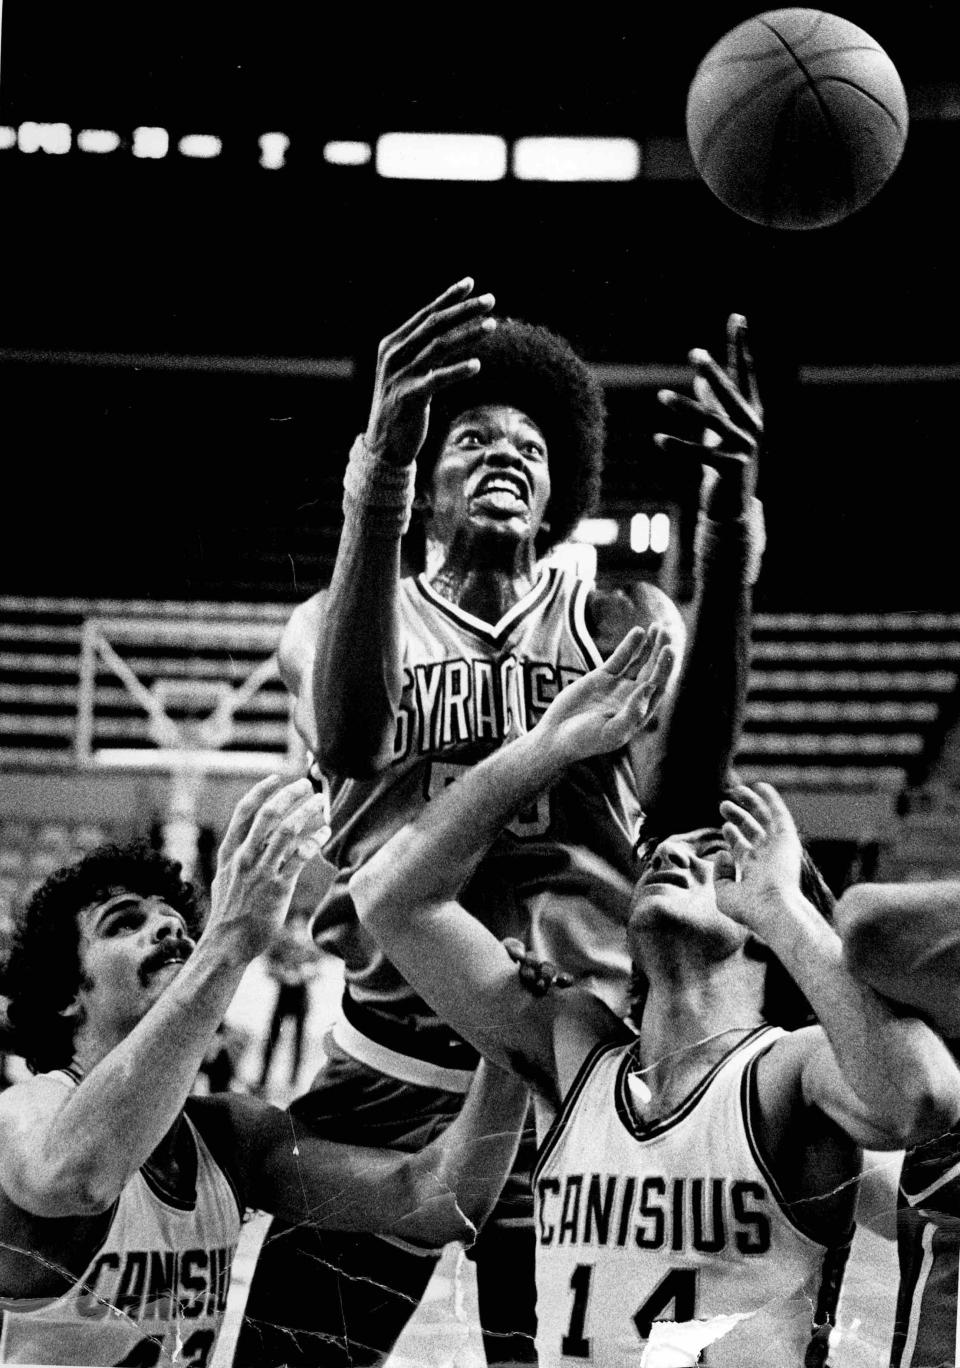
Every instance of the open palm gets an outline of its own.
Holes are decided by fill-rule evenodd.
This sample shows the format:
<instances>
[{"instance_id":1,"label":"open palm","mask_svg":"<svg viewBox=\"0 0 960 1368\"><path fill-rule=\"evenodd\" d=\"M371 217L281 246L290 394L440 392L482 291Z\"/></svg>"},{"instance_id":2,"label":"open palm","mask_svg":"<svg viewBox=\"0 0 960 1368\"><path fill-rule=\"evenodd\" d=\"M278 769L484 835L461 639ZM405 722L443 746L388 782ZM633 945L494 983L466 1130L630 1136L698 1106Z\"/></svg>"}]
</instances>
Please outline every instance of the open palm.
<instances>
[{"instance_id":1,"label":"open palm","mask_svg":"<svg viewBox=\"0 0 960 1368\"><path fill-rule=\"evenodd\" d=\"M553 733L567 763L615 750L625 745L658 707L670 677L675 657L668 630L661 624L655 624L647 631L633 627L607 661L563 690L552 702L540 725Z\"/></svg>"}]
</instances>

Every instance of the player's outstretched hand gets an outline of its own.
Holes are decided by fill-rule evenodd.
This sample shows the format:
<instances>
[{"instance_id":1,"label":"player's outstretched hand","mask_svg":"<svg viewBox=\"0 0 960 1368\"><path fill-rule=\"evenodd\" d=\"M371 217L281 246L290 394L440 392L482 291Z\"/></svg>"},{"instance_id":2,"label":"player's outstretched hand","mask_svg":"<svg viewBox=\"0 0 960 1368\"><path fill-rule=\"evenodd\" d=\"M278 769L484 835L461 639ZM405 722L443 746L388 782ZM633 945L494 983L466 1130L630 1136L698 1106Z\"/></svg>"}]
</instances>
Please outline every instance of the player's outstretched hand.
<instances>
[{"instance_id":1,"label":"player's outstretched hand","mask_svg":"<svg viewBox=\"0 0 960 1368\"><path fill-rule=\"evenodd\" d=\"M513 937L506 937L502 942L512 960L518 965L520 982L533 996L543 996L552 988L562 989L572 985L573 977L568 973L559 970L552 962L538 959L532 952L528 951L520 939Z\"/></svg>"},{"instance_id":2,"label":"player's outstretched hand","mask_svg":"<svg viewBox=\"0 0 960 1368\"><path fill-rule=\"evenodd\" d=\"M770 784L758 783L754 789L741 784L733 791L735 799L722 802L720 807L727 850L718 855L714 867L717 902L721 912L763 937L764 926L770 917L778 917L784 898L799 891L802 860L802 847L791 815L779 794Z\"/></svg>"},{"instance_id":3,"label":"player's outstretched hand","mask_svg":"<svg viewBox=\"0 0 960 1368\"><path fill-rule=\"evenodd\" d=\"M414 461L424 442L428 427L430 402L436 391L479 372L480 361L473 353L480 338L496 327L496 321L489 316L495 302L492 294L472 295L474 281L468 277L451 286L380 342L373 398L365 438L366 447L376 455L402 466Z\"/></svg>"},{"instance_id":4,"label":"player's outstretched hand","mask_svg":"<svg viewBox=\"0 0 960 1368\"><path fill-rule=\"evenodd\" d=\"M280 777L271 776L255 785L237 805L218 853L217 869L211 892L211 912L204 935L212 936L241 963L248 962L268 948L283 924L298 876L308 861L318 855L329 836L327 799L324 793L315 794L308 778L285 783Z\"/></svg>"},{"instance_id":5,"label":"player's outstretched hand","mask_svg":"<svg viewBox=\"0 0 960 1368\"><path fill-rule=\"evenodd\" d=\"M722 369L707 351L696 347L688 354L695 371L693 385L694 399L671 390L659 391L658 399L683 425L684 429L700 428L698 440L661 432L654 434L654 440L661 449L689 456L694 454L700 462L716 470L724 477L735 476L741 481L744 494L753 494L756 482L756 465L763 432L763 412L747 337L747 322L741 314L730 314L727 325L727 365Z\"/></svg>"},{"instance_id":6,"label":"player's outstretched hand","mask_svg":"<svg viewBox=\"0 0 960 1368\"><path fill-rule=\"evenodd\" d=\"M637 627L632 628L607 660L560 692L552 702L537 728L538 733L545 727L544 739L558 746L564 764L618 749L627 744L659 706L671 676L675 655L668 628L656 622L647 632Z\"/></svg>"}]
</instances>

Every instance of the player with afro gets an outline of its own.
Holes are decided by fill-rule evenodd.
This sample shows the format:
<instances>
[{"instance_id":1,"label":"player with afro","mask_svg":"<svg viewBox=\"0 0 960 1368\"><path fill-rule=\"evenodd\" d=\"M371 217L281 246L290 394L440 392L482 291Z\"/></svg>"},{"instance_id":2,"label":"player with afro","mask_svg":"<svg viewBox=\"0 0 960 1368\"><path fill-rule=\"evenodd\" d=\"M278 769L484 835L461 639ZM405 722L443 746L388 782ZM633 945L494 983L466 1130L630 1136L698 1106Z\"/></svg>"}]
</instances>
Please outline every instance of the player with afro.
<instances>
[{"instance_id":1,"label":"player with afro","mask_svg":"<svg viewBox=\"0 0 960 1368\"><path fill-rule=\"evenodd\" d=\"M494 296L476 293L469 276L452 286L381 341L368 424L351 449L344 480L344 522L331 584L293 612L281 642L280 663L317 781L330 784L332 837L323 853L338 871L313 920L315 940L344 960L346 987L340 1016L325 1043L325 1062L310 1093L293 1106L299 1118L328 1138L355 1136L358 1114L376 1119L380 1144L416 1146L455 1115L479 1057L422 1002L357 921L347 886L351 876L444 787L515 734L533 728L559 690L609 656L632 627L666 626L676 643L676 667L662 703L627 748L574 768L516 818L476 871L462 897L500 938L517 937L537 959L561 964L588 981L616 1011L626 1011L631 971L623 944L636 836L645 811L666 823L679 786L662 764L668 737L681 716L697 765L682 776L685 813L700 790L714 798L730 759L746 669L750 589L760 552L752 488L762 420L741 318L730 319L728 366L694 352L695 398L660 396L697 431L693 440L662 436L661 445L710 466L697 538L697 588L691 644L682 667L684 621L667 595L650 583L611 592L579 578L546 555L593 509L600 491L606 410L597 378L567 342L544 327L494 314ZM249 1315L271 1314L290 1329L272 1345L253 1334L241 1338L238 1363L310 1362L316 1333L345 1341L343 1363L375 1363L387 1352L427 1286L431 1265L377 1239L303 1241L290 1231L266 1244L251 1290ZM534 1362L533 1234L528 1183L520 1170L476 1248L481 1323L489 1362ZM307 1267L316 1296L299 1295ZM404 574L404 561L420 560L420 574ZM403 541L413 518L418 546Z\"/></svg>"}]
</instances>

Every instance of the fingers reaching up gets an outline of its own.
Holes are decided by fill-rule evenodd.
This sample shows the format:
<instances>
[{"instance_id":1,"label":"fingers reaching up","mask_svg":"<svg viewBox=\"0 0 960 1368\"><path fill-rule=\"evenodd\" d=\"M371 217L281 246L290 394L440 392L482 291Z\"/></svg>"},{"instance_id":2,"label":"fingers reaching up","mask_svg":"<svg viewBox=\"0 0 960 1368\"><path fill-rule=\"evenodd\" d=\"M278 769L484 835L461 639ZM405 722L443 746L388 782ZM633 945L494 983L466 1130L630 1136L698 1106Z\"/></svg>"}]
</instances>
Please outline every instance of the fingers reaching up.
<instances>
[{"instance_id":1,"label":"fingers reaching up","mask_svg":"<svg viewBox=\"0 0 960 1368\"><path fill-rule=\"evenodd\" d=\"M496 327L496 320L489 316L495 303L493 294L473 295L474 279L466 277L452 285L382 340L378 349L377 373L365 439L368 450L400 465L414 461L426 438L430 401L439 390L477 373L481 367L476 352L478 342Z\"/></svg>"},{"instance_id":2,"label":"fingers reaching up","mask_svg":"<svg viewBox=\"0 0 960 1368\"><path fill-rule=\"evenodd\" d=\"M242 961L266 950L280 928L288 910L297 880L307 862L317 856L329 837L329 809L326 792L316 793L306 777L288 783L273 775L259 783L238 803L218 853L217 870L211 893L211 914L206 932L230 941Z\"/></svg>"},{"instance_id":3,"label":"fingers reaching up","mask_svg":"<svg viewBox=\"0 0 960 1368\"><path fill-rule=\"evenodd\" d=\"M678 420L682 429L700 428L697 439L664 432L654 433L654 440L661 449L684 457L696 456L699 461L723 473L736 469L747 482L751 493L756 481L756 463L763 432L763 413L747 336L747 323L741 314L731 314L727 324L726 351L726 368L721 367L707 351L695 347L688 355L694 369L693 398L671 390L660 390L657 398Z\"/></svg>"},{"instance_id":4,"label":"fingers reaching up","mask_svg":"<svg viewBox=\"0 0 960 1368\"><path fill-rule=\"evenodd\" d=\"M727 851L715 864L714 873L720 910L735 920L751 926L759 932L782 900L795 896L799 892L803 852L793 819L783 799L770 784L759 783L752 787L740 784L720 806Z\"/></svg>"},{"instance_id":5,"label":"fingers reaching up","mask_svg":"<svg viewBox=\"0 0 960 1368\"><path fill-rule=\"evenodd\" d=\"M561 691L553 701L536 731L559 745L565 763L615 750L627 744L660 704L671 678L676 656L667 627L657 622L646 632L637 627L631 629L606 661Z\"/></svg>"}]
</instances>

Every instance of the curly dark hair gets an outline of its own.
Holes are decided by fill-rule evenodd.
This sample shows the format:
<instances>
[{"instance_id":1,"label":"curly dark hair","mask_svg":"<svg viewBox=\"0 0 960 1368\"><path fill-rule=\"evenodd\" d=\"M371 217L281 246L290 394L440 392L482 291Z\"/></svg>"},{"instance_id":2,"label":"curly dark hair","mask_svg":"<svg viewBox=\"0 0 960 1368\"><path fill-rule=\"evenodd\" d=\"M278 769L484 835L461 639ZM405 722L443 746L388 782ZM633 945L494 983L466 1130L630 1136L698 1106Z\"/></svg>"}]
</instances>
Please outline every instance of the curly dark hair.
<instances>
[{"instance_id":1,"label":"curly dark hair","mask_svg":"<svg viewBox=\"0 0 960 1368\"><path fill-rule=\"evenodd\" d=\"M538 425L547 441L552 491L546 515L548 524L537 538L537 553L542 554L569 535L581 517L593 509L600 492L605 436L605 406L602 388L567 341L544 327L505 317L493 332L481 338L474 353L481 359L481 372L441 391L432 401L428 434L417 464L417 484L421 489L428 481L451 423L463 412L484 404L505 404L521 410Z\"/></svg>"},{"instance_id":2,"label":"curly dark hair","mask_svg":"<svg viewBox=\"0 0 960 1368\"><path fill-rule=\"evenodd\" d=\"M117 888L144 896L158 896L183 917L194 940L203 926L204 912L195 888L181 877L181 866L141 840L121 845L107 844L96 847L81 859L52 873L35 891L15 917L10 950L0 976L0 989L8 998L7 1015L11 1030L11 1044L35 1074L67 1066L72 1060L75 1020L60 1014L74 1001L83 979L79 950L80 938L78 917L81 910L109 896L110 890Z\"/></svg>"},{"instance_id":3,"label":"curly dark hair","mask_svg":"<svg viewBox=\"0 0 960 1368\"><path fill-rule=\"evenodd\" d=\"M750 957L765 962L764 996L761 1013L767 1023L791 1031L816 1023L816 1017L804 994L773 952L753 936L746 942L745 953ZM800 884L801 892L829 924L833 924L836 900L807 849L803 845ZM646 993L646 979L635 967L631 983L631 1017L638 1025ZM656 847L669 833L657 836L645 836L637 851L636 880L641 877Z\"/></svg>"}]
</instances>

